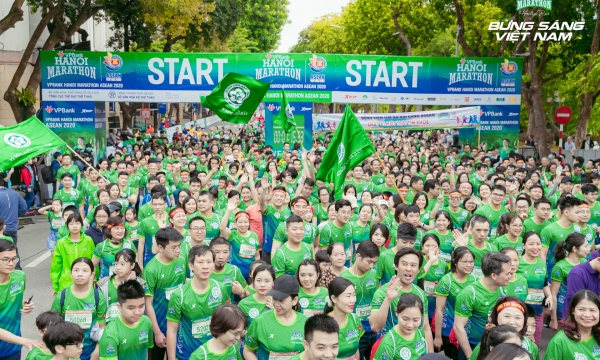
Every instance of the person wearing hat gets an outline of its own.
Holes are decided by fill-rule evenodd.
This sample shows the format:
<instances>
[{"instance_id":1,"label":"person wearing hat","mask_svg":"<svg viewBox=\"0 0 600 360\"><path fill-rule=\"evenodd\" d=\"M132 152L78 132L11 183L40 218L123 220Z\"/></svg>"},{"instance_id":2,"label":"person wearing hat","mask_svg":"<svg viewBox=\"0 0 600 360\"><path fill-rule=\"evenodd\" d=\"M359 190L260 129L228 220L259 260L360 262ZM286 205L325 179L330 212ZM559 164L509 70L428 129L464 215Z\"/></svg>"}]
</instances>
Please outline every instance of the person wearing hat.
<instances>
[{"instance_id":1,"label":"person wearing hat","mask_svg":"<svg viewBox=\"0 0 600 360\"><path fill-rule=\"evenodd\" d=\"M552 207L556 208L558 201L562 194L567 193L572 193L573 187L573 179L569 176L564 176L560 177L558 170L557 171L556 180L560 179L557 185L556 181L554 186L558 185L558 190L559 191L551 191L557 189L555 188L551 189L545 197L552 203Z\"/></svg>"},{"instance_id":2,"label":"person wearing hat","mask_svg":"<svg viewBox=\"0 0 600 360\"><path fill-rule=\"evenodd\" d=\"M304 327L307 320L306 316L298 312L299 308L298 302L299 282L290 275L285 274L275 279L273 289L266 294L273 297L273 311L264 312L254 319L247 331L243 355L246 360L267 360L271 358L287 357L296 355L304 350Z\"/></svg>"}]
</instances>

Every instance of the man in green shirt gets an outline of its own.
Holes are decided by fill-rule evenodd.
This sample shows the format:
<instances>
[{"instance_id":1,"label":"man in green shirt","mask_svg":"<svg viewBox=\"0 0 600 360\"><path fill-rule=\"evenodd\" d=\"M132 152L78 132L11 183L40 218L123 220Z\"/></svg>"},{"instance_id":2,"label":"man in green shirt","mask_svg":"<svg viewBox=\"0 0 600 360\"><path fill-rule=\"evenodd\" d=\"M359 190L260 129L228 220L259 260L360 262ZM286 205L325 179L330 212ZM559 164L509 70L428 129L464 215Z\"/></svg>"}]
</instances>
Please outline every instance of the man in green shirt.
<instances>
[{"instance_id":1,"label":"man in green shirt","mask_svg":"<svg viewBox=\"0 0 600 360\"><path fill-rule=\"evenodd\" d=\"M544 228L551 223L547 220L549 218L551 211L551 203L547 199L543 198L534 201L534 216L526 219L523 223L523 235L530 231L534 231L538 234L541 234Z\"/></svg>"},{"instance_id":2,"label":"man in green shirt","mask_svg":"<svg viewBox=\"0 0 600 360\"><path fill-rule=\"evenodd\" d=\"M424 183L422 178L418 176L413 176L410 181L410 190L408 193L405 198L407 204L412 204L413 201L416 194L422 191L424 187Z\"/></svg>"},{"instance_id":3,"label":"man in green shirt","mask_svg":"<svg viewBox=\"0 0 600 360\"><path fill-rule=\"evenodd\" d=\"M154 338L151 320L144 314L145 308L145 295L143 286L136 280L129 280L122 284L117 289L118 301L117 307L120 313L119 317L108 323L98 344L101 360L147 360L148 350L154 346L153 339Z\"/></svg>"},{"instance_id":4,"label":"man in green shirt","mask_svg":"<svg viewBox=\"0 0 600 360\"><path fill-rule=\"evenodd\" d=\"M337 358L339 351L339 325L333 317L327 315L319 314L307 319L304 326L304 339L303 343L305 351L289 359L290 360L332 360Z\"/></svg>"},{"instance_id":5,"label":"man in green shirt","mask_svg":"<svg viewBox=\"0 0 600 360\"><path fill-rule=\"evenodd\" d=\"M398 226L396 243L393 247L386 251L378 258L377 265L377 270L376 272L378 283L384 285L389 282L392 277L396 274L396 268L394 260L396 254L403 248L414 248L417 237L417 231L416 227L409 223L403 223Z\"/></svg>"},{"instance_id":6,"label":"man in green shirt","mask_svg":"<svg viewBox=\"0 0 600 360\"><path fill-rule=\"evenodd\" d=\"M206 191L201 191L198 195L197 199L199 215L205 220L206 224L206 230L205 245L210 245L211 240L219 236L220 234L220 228L221 218L218 214L213 211L214 200L210 194Z\"/></svg>"},{"instance_id":7,"label":"man in green shirt","mask_svg":"<svg viewBox=\"0 0 600 360\"><path fill-rule=\"evenodd\" d=\"M304 237L304 222L300 216L296 215L293 215L286 220L286 233L288 240L273 254L272 263L276 276L280 276L284 274L288 274L294 277L300 264L303 260L312 259L313 255L312 245L308 245L302 241Z\"/></svg>"},{"instance_id":8,"label":"man in green shirt","mask_svg":"<svg viewBox=\"0 0 600 360\"><path fill-rule=\"evenodd\" d=\"M506 196L506 188L501 185L496 185L492 187L491 196L491 203L483 205L475 211L474 215L480 215L488 219L490 223L489 237L495 237L500 217L504 214L509 213L509 210L502 206L502 202L503 202ZM511 195L511 204L512 202L512 193Z\"/></svg>"},{"instance_id":9,"label":"man in green shirt","mask_svg":"<svg viewBox=\"0 0 600 360\"><path fill-rule=\"evenodd\" d=\"M377 262L380 254L379 248L373 241L364 241L359 244L356 250L356 256L354 264L339 276L347 279L354 284L356 291L356 297L357 301L354 307L354 312L360 319L365 332L360 339L359 346L360 355L366 358L370 358L371 349L376 340L376 333L372 331L369 323L369 319L371 312L371 303L378 286L378 280L377 275L373 268Z\"/></svg>"},{"instance_id":10,"label":"man in green shirt","mask_svg":"<svg viewBox=\"0 0 600 360\"><path fill-rule=\"evenodd\" d=\"M386 174L382 173L381 170L381 164L378 159L374 159L372 160L371 161L371 172L372 170L371 183L372 183L374 187L379 186L384 184L386 178Z\"/></svg>"},{"instance_id":11,"label":"man in green shirt","mask_svg":"<svg viewBox=\"0 0 600 360\"><path fill-rule=\"evenodd\" d=\"M77 166L72 164L72 159L70 154L63 154L62 159L62 166L58 170L56 174L56 189L60 189L60 182L62 179L62 175L66 173L71 174L74 182L73 187L76 188L80 180L80 171Z\"/></svg>"},{"instance_id":12,"label":"man in green shirt","mask_svg":"<svg viewBox=\"0 0 600 360\"><path fill-rule=\"evenodd\" d=\"M222 237L219 236L210 242L210 248L215 255L215 265L210 278L223 284L228 298L232 303L237 303L242 298L250 294L245 289L247 286L246 280L244 279L242 271L235 265L229 263L229 259L231 251L231 247L228 241Z\"/></svg>"},{"instance_id":13,"label":"man in green shirt","mask_svg":"<svg viewBox=\"0 0 600 360\"><path fill-rule=\"evenodd\" d=\"M350 267L350 259L352 259L352 226L349 220L352 215L352 205L347 199L341 199L336 201L335 205L336 217L333 221L329 221L322 229L320 233L320 238L319 245L321 250L325 250L329 245L335 242L339 242L344 244L346 255L346 266Z\"/></svg>"},{"instance_id":14,"label":"man in green shirt","mask_svg":"<svg viewBox=\"0 0 600 360\"><path fill-rule=\"evenodd\" d=\"M63 211L67 206L72 205L78 209L81 216L84 217L85 215L84 211L83 196L82 192L77 189L73 188L73 176L69 173L63 173L60 181L63 187L54 194L53 199L58 199L62 201Z\"/></svg>"},{"instance_id":15,"label":"man in green shirt","mask_svg":"<svg viewBox=\"0 0 600 360\"><path fill-rule=\"evenodd\" d=\"M457 339L460 347L459 351L468 359L471 355L472 351L479 343L484 331L489 316L501 294L500 289L501 286L507 286L512 275L511 270L510 259L507 255L500 253L490 253L483 256L482 263L483 278L473 284L466 287L458 294L456 301L454 327Z\"/></svg>"},{"instance_id":16,"label":"man in green shirt","mask_svg":"<svg viewBox=\"0 0 600 360\"><path fill-rule=\"evenodd\" d=\"M169 359L188 359L194 351L212 338L209 328L212 314L220 305L229 303L227 291L222 283L210 278L215 266L215 254L207 245L199 245L192 248L188 256L189 266L194 275L192 279L173 293L168 303L167 318L167 353Z\"/></svg>"},{"instance_id":17,"label":"man in green shirt","mask_svg":"<svg viewBox=\"0 0 600 360\"><path fill-rule=\"evenodd\" d=\"M448 200L449 206L441 208L446 211L447 211L452 219L454 229L462 229L464 222L468 220L470 215L467 210L459 207L462 201L462 197L461 193L457 190L451 190L448 196Z\"/></svg>"},{"instance_id":18,"label":"man in green shirt","mask_svg":"<svg viewBox=\"0 0 600 360\"><path fill-rule=\"evenodd\" d=\"M167 331L167 317L168 302L172 294L176 291L180 291L179 287L184 284L186 279L185 272L185 261L180 256L180 247L182 236L175 228L165 228L159 230L156 234L155 238L158 254L149 261L142 274L143 281L146 281L145 285L145 291L146 313L152 323L152 329L154 333L154 345L149 352L149 359L163 359L166 352L167 341L166 337Z\"/></svg>"}]
</instances>

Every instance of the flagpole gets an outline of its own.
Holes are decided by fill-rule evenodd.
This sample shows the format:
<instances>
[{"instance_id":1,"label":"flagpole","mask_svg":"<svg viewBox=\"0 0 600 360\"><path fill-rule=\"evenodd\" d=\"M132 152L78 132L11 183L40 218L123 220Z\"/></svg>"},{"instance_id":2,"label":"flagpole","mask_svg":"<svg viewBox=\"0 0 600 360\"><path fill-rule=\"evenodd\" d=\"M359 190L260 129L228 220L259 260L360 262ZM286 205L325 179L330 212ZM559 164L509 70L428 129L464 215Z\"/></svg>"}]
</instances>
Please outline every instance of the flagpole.
<instances>
[{"instance_id":1,"label":"flagpole","mask_svg":"<svg viewBox=\"0 0 600 360\"><path fill-rule=\"evenodd\" d=\"M385 172L389 178L393 180L393 183L394 187L396 190L402 201L402 202L406 204L406 201L400 192L396 184L396 182L395 180L388 171L386 166L384 164L379 155L377 151L375 151L375 154Z\"/></svg>"},{"instance_id":2,"label":"flagpole","mask_svg":"<svg viewBox=\"0 0 600 360\"><path fill-rule=\"evenodd\" d=\"M76 156L86 165L90 167L99 174L99 176L103 178L109 183L111 182L105 177L90 164L84 159L73 149L67 144L65 142L65 146Z\"/></svg>"},{"instance_id":3,"label":"flagpole","mask_svg":"<svg viewBox=\"0 0 600 360\"><path fill-rule=\"evenodd\" d=\"M300 143L302 149L303 145L303 138L301 136L297 126L295 127L297 134L299 143Z\"/></svg>"}]
</instances>

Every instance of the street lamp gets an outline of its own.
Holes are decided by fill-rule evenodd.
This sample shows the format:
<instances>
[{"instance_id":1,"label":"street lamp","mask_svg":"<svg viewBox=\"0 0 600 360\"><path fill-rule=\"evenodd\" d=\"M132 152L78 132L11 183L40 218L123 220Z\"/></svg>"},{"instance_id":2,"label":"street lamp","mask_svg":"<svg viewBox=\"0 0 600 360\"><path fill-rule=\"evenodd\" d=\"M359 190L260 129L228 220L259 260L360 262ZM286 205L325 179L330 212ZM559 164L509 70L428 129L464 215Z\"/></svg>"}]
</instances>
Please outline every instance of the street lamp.
<instances>
[{"instance_id":1,"label":"street lamp","mask_svg":"<svg viewBox=\"0 0 600 360\"><path fill-rule=\"evenodd\" d=\"M565 99L560 97L560 94L558 90L554 90L556 91L553 91L553 97L551 96L546 99L547 103L552 106L552 112L551 117L552 115L553 117L556 112L558 106L562 103L564 103ZM562 133L560 136L560 141L562 141ZM561 126L561 131L562 129L562 124ZM559 155L560 153L560 148L559 150Z\"/></svg>"}]
</instances>

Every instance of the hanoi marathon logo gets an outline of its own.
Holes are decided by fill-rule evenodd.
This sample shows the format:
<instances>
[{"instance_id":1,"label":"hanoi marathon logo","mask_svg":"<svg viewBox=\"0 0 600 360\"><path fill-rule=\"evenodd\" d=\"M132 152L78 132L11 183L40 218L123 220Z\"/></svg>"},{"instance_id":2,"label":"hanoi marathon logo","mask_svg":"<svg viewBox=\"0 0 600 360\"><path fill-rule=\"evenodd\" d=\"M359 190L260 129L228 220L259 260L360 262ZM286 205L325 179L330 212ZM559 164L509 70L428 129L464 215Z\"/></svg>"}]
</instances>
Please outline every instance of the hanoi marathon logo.
<instances>
[{"instance_id":1,"label":"hanoi marathon logo","mask_svg":"<svg viewBox=\"0 0 600 360\"><path fill-rule=\"evenodd\" d=\"M454 83L466 81L476 81L483 82L491 86L493 82L493 74L487 71L487 64L484 64L482 60L469 60L462 58L457 66L457 71L454 73L450 73L449 81L449 85L453 85Z\"/></svg>"},{"instance_id":2,"label":"hanoi marathon logo","mask_svg":"<svg viewBox=\"0 0 600 360\"><path fill-rule=\"evenodd\" d=\"M525 8L542 8L548 10L552 10L552 0L517 0L517 11L519 11Z\"/></svg>"},{"instance_id":3,"label":"hanoi marathon logo","mask_svg":"<svg viewBox=\"0 0 600 360\"><path fill-rule=\"evenodd\" d=\"M297 81L301 81L301 69L295 68L294 60L288 55L272 55L271 53L267 53L263 62L262 68L255 69L255 76L258 81L264 78L276 76L291 78Z\"/></svg>"},{"instance_id":4,"label":"hanoi marathon logo","mask_svg":"<svg viewBox=\"0 0 600 360\"><path fill-rule=\"evenodd\" d=\"M88 65L88 58L82 54L72 53L65 53L60 50L55 58L54 65L47 67L47 78L48 80L61 75L75 75L84 76L96 80L96 68Z\"/></svg>"}]
</instances>

